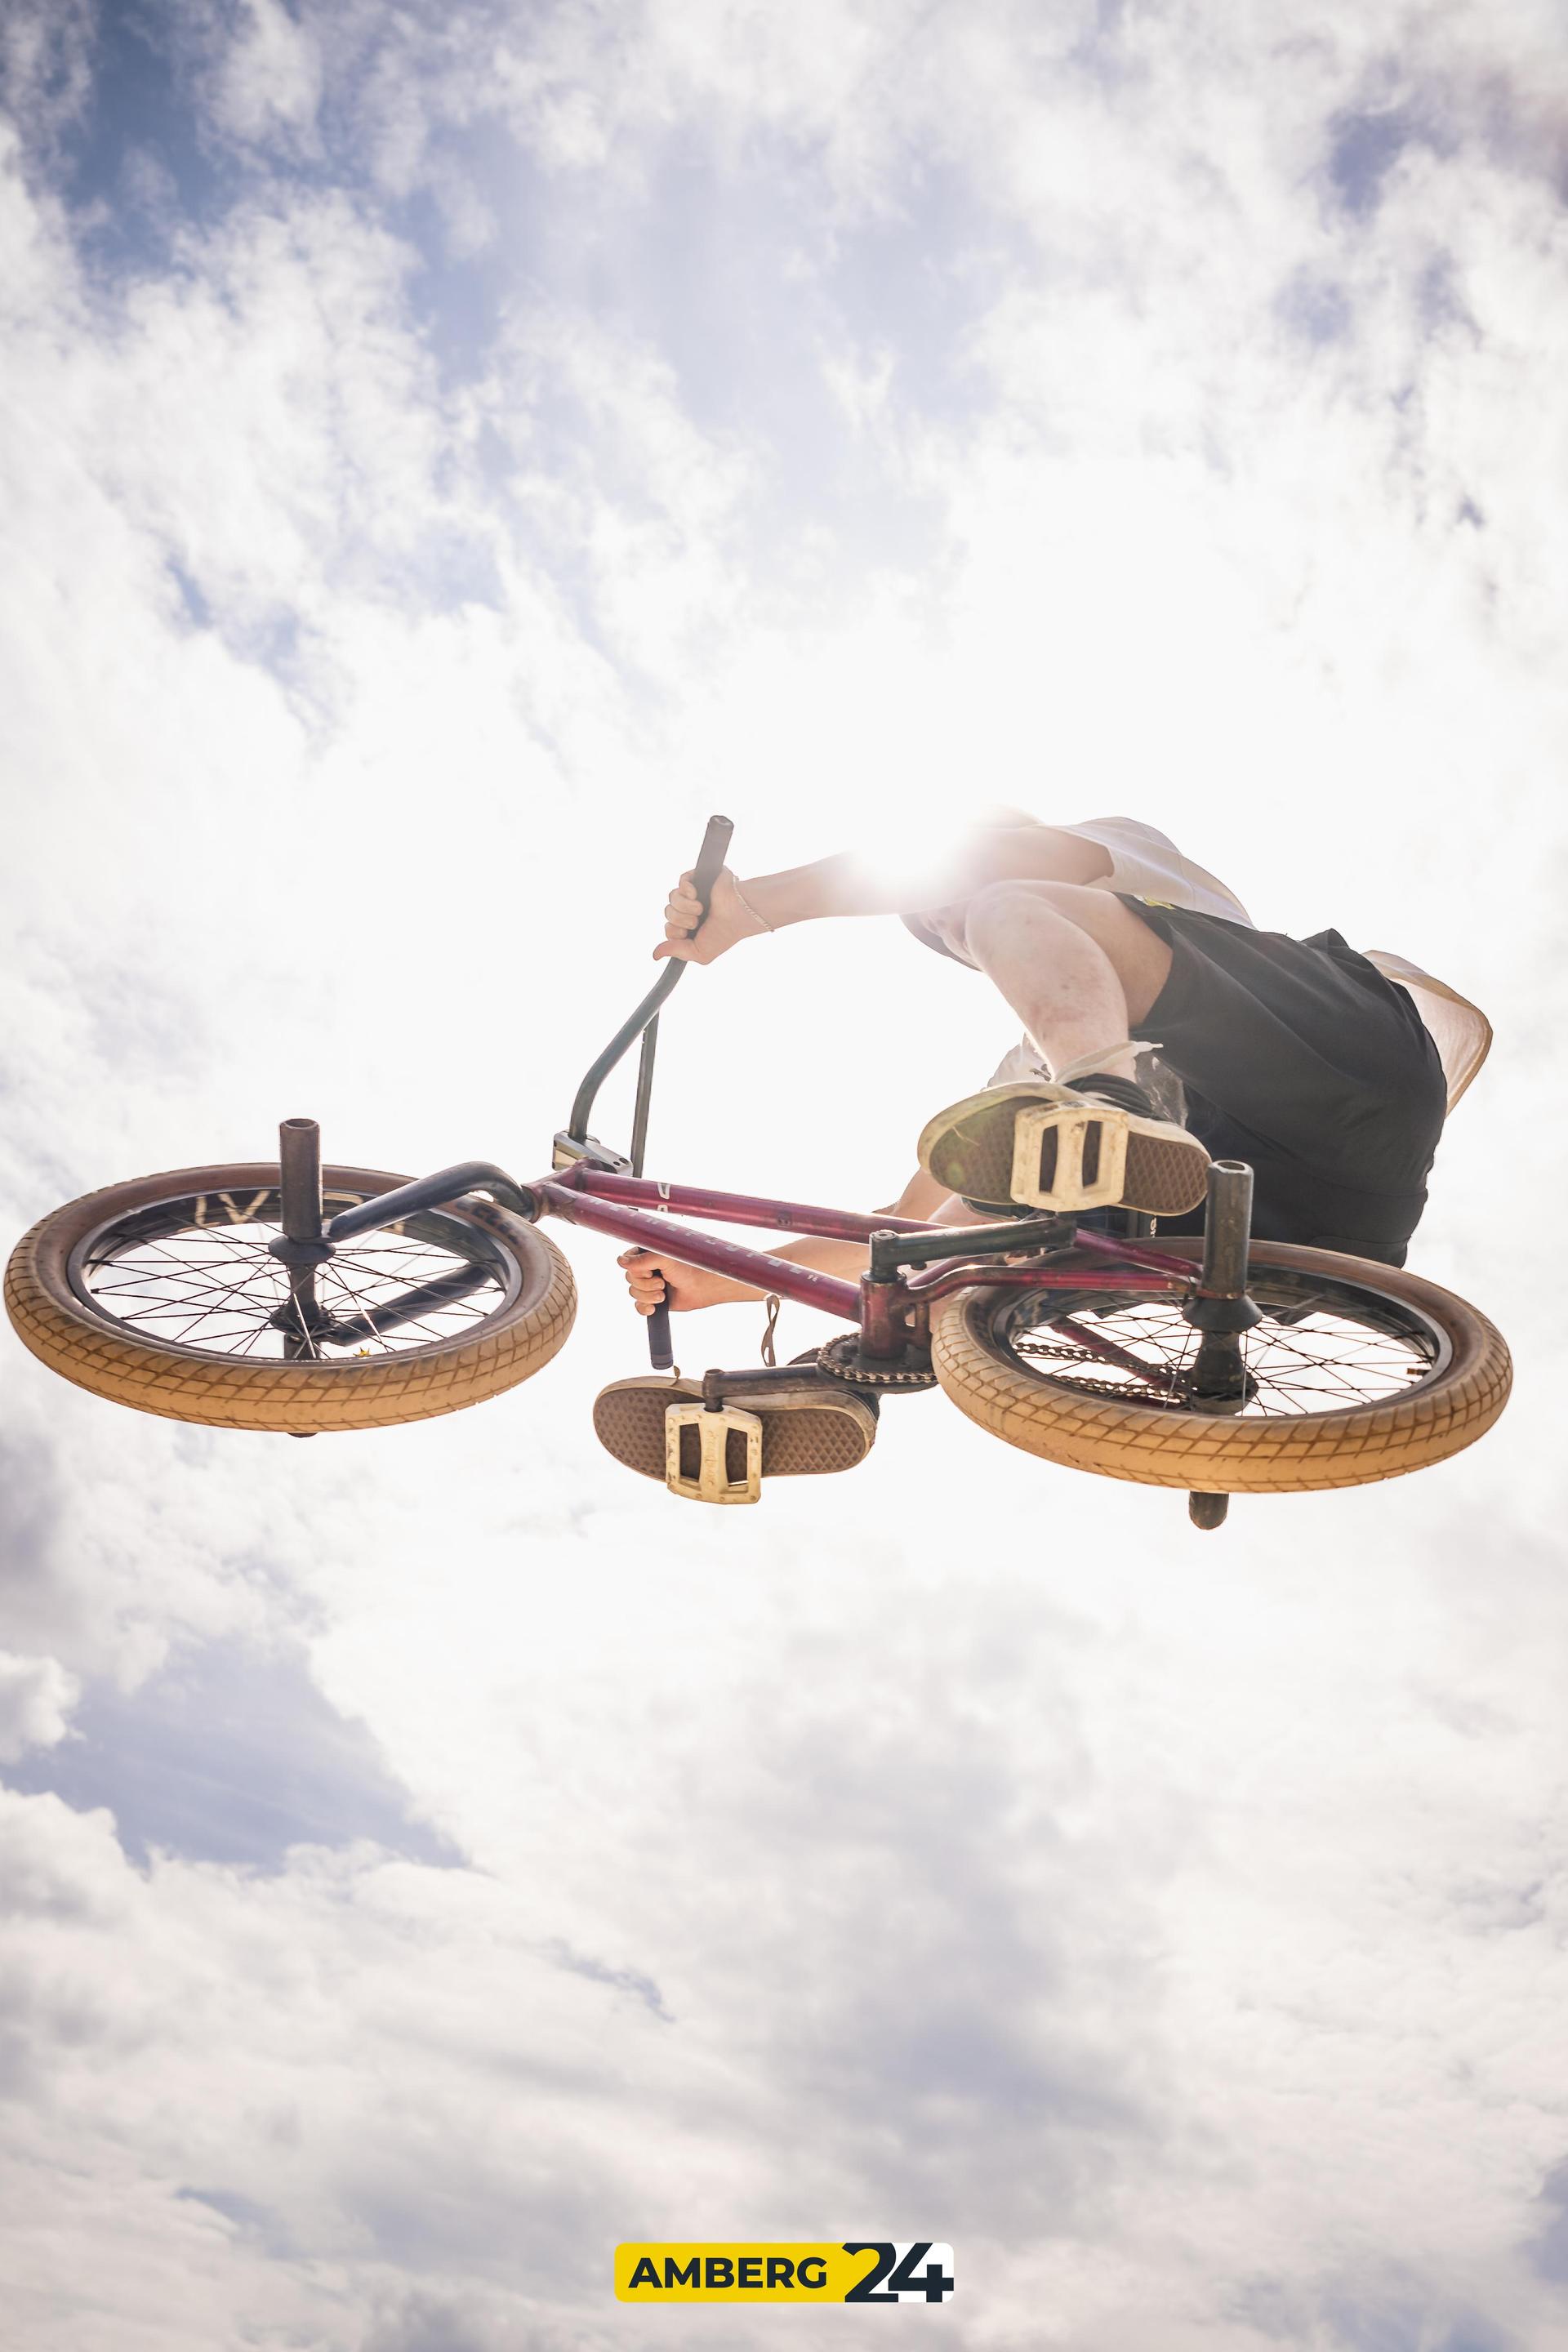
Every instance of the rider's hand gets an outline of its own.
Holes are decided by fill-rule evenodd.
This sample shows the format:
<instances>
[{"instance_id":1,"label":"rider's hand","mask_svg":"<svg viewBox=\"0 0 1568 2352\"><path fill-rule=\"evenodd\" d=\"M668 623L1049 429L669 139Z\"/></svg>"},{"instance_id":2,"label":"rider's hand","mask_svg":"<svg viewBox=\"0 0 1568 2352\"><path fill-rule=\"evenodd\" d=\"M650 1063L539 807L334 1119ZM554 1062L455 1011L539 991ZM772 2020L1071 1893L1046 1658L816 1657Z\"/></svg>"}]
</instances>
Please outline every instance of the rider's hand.
<instances>
[{"instance_id":1,"label":"rider's hand","mask_svg":"<svg viewBox=\"0 0 1568 2352\"><path fill-rule=\"evenodd\" d=\"M639 1314L649 1316L662 1303L677 1313L718 1304L756 1298L762 1294L732 1278L663 1257L658 1254L635 1248L623 1253L616 1262L625 1269L630 1296Z\"/></svg>"},{"instance_id":2,"label":"rider's hand","mask_svg":"<svg viewBox=\"0 0 1568 2352\"><path fill-rule=\"evenodd\" d=\"M733 874L724 867L714 883L707 919L703 918L691 871L682 875L666 907L665 940L654 950L654 960L670 959L707 965L742 939L763 933L769 928L744 902Z\"/></svg>"}]
</instances>

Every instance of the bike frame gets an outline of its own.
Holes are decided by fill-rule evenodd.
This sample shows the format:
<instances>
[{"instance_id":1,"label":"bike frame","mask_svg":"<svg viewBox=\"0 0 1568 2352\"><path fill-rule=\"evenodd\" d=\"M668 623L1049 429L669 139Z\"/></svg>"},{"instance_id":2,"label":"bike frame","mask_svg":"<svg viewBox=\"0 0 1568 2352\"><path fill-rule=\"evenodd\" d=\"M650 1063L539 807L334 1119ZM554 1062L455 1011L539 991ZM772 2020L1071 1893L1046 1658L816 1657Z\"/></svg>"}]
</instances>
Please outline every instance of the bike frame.
<instances>
[{"instance_id":1,"label":"bike frame","mask_svg":"<svg viewBox=\"0 0 1568 2352\"><path fill-rule=\"evenodd\" d=\"M323 1230L331 1245L386 1227L472 1192L484 1192L532 1222L550 1215L827 1313L858 1328L863 1358L888 1362L929 1344L931 1306L957 1290L974 1286L1165 1297L1211 1295L1208 1268L1200 1276L1191 1258L1077 1225L1071 1217L1015 1218L995 1224L946 1225L653 1180L582 1160L521 1185L489 1163L466 1162L342 1211ZM858 1283L704 1233L679 1221L686 1217L865 1244L870 1266ZM1161 1377L1136 1357L1074 1323L1074 1339L1156 1386Z\"/></svg>"},{"instance_id":2,"label":"bike frame","mask_svg":"<svg viewBox=\"0 0 1568 2352\"><path fill-rule=\"evenodd\" d=\"M928 1341L931 1304L980 1280L990 1286L1166 1297L1189 1294L1194 1282L1193 1262L1151 1247L1072 1226L1069 1220L1010 1220L999 1225L935 1225L887 1213L867 1214L770 1197L716 1191L605 1171L581 1162L528 1186L542 1212L825 1312L859 1327L861 1355L884 1360ZM704 1233L676 1221L688 1215L742 1226L865 1244L873 1264L858 1283ZM1045 1243L1052 1255L1024 1265L1005 1262Z\"/></svg>"}]
</instances>

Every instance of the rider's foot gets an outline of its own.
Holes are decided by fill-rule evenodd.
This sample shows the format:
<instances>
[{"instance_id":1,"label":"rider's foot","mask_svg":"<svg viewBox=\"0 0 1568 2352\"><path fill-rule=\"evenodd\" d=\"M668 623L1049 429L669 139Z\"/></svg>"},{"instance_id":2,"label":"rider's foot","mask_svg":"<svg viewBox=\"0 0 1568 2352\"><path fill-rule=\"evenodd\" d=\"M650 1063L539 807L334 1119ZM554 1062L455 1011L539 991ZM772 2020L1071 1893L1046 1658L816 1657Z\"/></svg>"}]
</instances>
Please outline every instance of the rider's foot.
<instances>
[{"instance_id":1,"label":"rider's foot","mask_svg":"<svg viewBox=\"0 0 1568 2352\"><path fill-rule=\"evenodd\" d=\"M1144 1088L1124 1077L1099 1072L1076 1077L1072 1086L1043 1079L1013 1081L959 1101L930 1120L919 1141L920 1163L942 1185L982 1212L1001 1214L1021 1207L1067 1212L1113 1204L1152 1215L1176 1215L1196 1208L1205 1198L1209 1154L1183 1126L1155 1116Z\"/></svg>"},{"instance_id":2,"label":"rider's foot","mask_svg":"<svg viewBox=\"0 0 1568 2352\"><path fill-rule=\"evenodd\" d=\"M864 1461L877 1434L877 1402L804 1368L781 1367L774 1370L738 1371L718 1377L718 1412L710 1419L703 1407L704 1383L647 1374L612 1383L595 1400L593 1423L601 1442L620 1462L689 1498L721 1502L754 1500L762 1478L844 1471Z\"/></svg>"}]
</instances>

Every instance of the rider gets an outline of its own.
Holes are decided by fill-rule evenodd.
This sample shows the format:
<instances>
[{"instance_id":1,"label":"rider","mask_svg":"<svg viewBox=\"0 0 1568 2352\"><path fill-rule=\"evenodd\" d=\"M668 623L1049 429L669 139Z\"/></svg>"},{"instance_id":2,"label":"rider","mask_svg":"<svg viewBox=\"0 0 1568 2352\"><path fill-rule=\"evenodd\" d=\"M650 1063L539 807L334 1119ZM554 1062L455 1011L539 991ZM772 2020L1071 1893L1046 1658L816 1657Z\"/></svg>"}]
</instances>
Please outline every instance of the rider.
<instances>
[{"instance_id":1,"label":"rider","mask_svg":"<svg viewBox=\"0 0 1568 2352\"><path fill-rule=\"evenodd\" d=\"M931 1221L994 1220L1017 1209L1010 1185L1017 1117L1035 1107L1067 1115L1093 1107L1127 1136L1121 1205L1154 1214L1163 1234L1199 1231L1209 1156L1243 1159L1255 1170L1254 1234L1403 1265L1444 1119L1485 1059L1492 1035L1484 1015L1445 984L1387 951L1356 952L1331 929L1300 940L1257 928L1237 897L1152 826L1122 817L1056 827L1008 810L975 827L919 885L881 883L867 862L847 855L745 881L721 872L705 919L689 872L671 893L659 957L708 964L742 940L819 917L898 913L922 943L987 977L1024 1024L1025 1035L982 1091L940 1112L920 1137L921 1169L895 1205L898 1213ZM664 1298L677 1311L763 1295L731 1279L636 1249L621 1256L635 1303L645 1315ZM809 1238L773 1254L853 1276L867 1262L860 1244Z\"/></svg>"}]
</instances>

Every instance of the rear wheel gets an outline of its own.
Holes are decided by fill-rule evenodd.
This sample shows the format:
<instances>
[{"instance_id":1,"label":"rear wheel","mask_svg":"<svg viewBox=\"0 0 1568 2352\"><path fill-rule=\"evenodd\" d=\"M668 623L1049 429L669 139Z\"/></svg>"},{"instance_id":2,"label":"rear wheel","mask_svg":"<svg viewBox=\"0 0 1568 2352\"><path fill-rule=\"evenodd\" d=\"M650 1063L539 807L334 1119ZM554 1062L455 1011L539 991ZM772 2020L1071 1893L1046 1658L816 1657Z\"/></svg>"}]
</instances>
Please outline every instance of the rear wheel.
<instances>
[{"instance_id":1,"label":"rear wheel","mask_svg":"<svg viewBox=\"0 0 1568 2352\"><path fill-rule=\"evenodd\" d=\"M570 1266L553 1244L521 1217L469 1195L341 1246L313 1276L320 1313L302 1320L284 1266L268 1247L283 1232L279 1164L238 1163L173 1172L101 1190L47 1216L17 1244L5 1275L5 1305L23 1342L51 1369L95 1393L162 1416L231 1428L303 1433L385 1425L442 1414L499 1393L530 1377L561 1349L572 1327L576 1301ZM402 1185L402 1176L331 1165L321 1171L328 1214Z\"/></svg>"},{"instance_id":2,"label":"rear wheel","mask_svg":"<svg viewBox=\"0 0 1568 2352\"><path fill-rule=\"evenodd\" d=\"M1402 1270L1310 1249L1256 1243L1250 1250L1248 1288L1264 1318L1241 1339L1247 1394L1223 1413L1195 1402L1191 1377L1200 1335L1183 1319L1181 1299L1120 1295L1087 1272L1083 1291L975 1288L945 1300L933 1317L932 1361L941 1386L977 1424L1037 1456L1101 1475L1212 1495L1311 1490L1367 1484L1439 1462L1479 1438L1504 1409L1512 1376L1507 1345L1489 1321L1452 1294ZM1201 1242L1161 1238L1160 1249L1197 1261Z\"/></svg>"}]
</instances>

